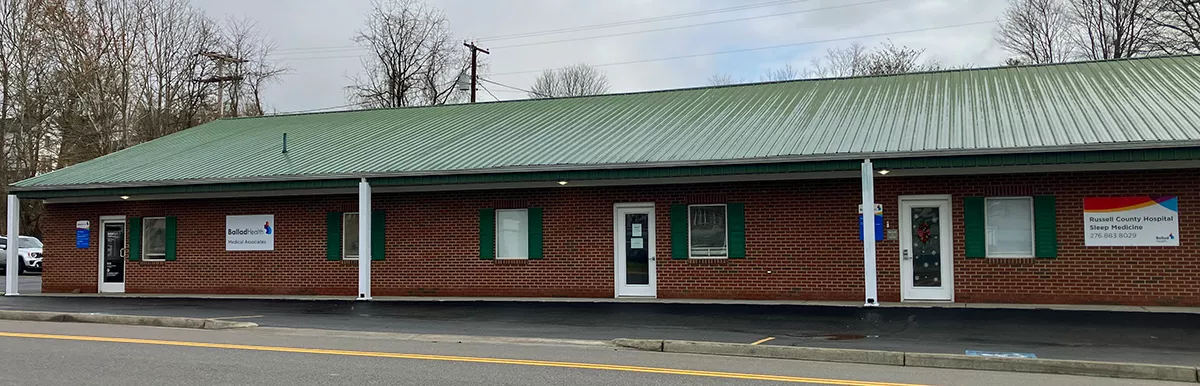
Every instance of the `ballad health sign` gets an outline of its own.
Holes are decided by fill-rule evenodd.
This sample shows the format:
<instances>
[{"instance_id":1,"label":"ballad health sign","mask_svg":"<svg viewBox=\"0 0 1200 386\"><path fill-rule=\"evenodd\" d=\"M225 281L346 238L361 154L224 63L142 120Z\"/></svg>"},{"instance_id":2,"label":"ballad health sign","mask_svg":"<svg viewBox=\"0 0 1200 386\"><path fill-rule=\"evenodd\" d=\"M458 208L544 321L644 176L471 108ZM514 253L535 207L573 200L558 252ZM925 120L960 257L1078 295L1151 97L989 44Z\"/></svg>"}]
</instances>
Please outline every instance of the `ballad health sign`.
<instances>
[{"instance_id":1,"label":"ballad health sign","mask_svg":"<svg viewBox=\"0 0 1200 386\"><path fill-rule=\"evenodd\" d=\"M1178 198L1174 196L1152 197L1146 196L1118 197L1084 198L1085 246L1179 246Z\"/></svg>"},{"instance_id":2,"label":"ballad health sign","mask_svg":"<svg viewBox=\"0 0 1200 386\"><path fill-rule=\"evenodd\" d=\"M227 216L226 237L226 251L273 251L274 245L275 224L273 215L244 215L242 216Z\"/></svg>"}]
</instances>

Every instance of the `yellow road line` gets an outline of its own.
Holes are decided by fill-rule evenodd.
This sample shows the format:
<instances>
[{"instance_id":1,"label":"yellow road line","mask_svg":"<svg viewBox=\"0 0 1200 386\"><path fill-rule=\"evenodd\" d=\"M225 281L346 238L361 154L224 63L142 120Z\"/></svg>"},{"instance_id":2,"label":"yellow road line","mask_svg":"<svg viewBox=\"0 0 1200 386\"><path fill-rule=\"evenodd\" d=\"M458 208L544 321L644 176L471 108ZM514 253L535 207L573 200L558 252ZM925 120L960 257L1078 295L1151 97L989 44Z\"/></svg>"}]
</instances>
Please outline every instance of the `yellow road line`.
<instances>
[{"instance_id":1,"label":"yellow road line","mask_svg":"<svg viewBox=\"0 0 1200 386\"><path fill-rule=\"evenodd\" d=\"M774 340L776 338L774 337L767 337L765 338L751 343L751 345L759 345L768 341Z\"/></svg>"},{"instance_id":2,"label":"yellow road line","mask_svg":"<svg viewBox=\"0 0 1200 386\"><path fill-rule=\"evenodd\" d=\"M616 365L512 359L379 352L302 348L197 342L107 337L0 332L0 337L120 343L190 347L311 354L427 360L516 365L603 370L712 377L738 379L811 383L831 385L858 386L916 386L906 384L832 379L812 378L742 373L722 372Z\"/></svg>"},{"instance_id":3,"label":"yellow road line","mask_svg":"<svg viewBox=\"0 0 1200 386\"><path fill-rule=\"evenodd\" d=\"M247 316L238 316L220 317L211 318L209 319L219 320L238 319L257 318L261 318L265 316L261 315L249 315Z\"/></svg>"}]
</instances>

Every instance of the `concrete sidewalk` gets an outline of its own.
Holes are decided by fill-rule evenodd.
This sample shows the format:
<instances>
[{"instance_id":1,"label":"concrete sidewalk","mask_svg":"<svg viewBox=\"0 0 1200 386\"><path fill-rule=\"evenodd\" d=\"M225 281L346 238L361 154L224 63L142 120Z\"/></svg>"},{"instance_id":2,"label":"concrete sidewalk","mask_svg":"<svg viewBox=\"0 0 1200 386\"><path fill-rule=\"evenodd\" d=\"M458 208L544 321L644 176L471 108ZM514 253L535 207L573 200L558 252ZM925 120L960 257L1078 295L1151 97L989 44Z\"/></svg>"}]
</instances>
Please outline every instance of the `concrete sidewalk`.
<instances>
[{"instance_id":1,"label":"concrete sidewalk","mask_svg":"<svg viewBox=\"0 0 1200 386\"><path fill-rule=\"evenodd\" d=\"M538 300L410 299L369 302L316 298L297 300L230 298L216 299L152 297L26 296L0 299L0 309L192 317L255 322L263 326L408 333L597 340L629 338L704 341L808 347L845 348L913 352L963 354L970 350L1030 354L1042 358L1200 366L1196 347L1200 347L1200 314L1133 308L1114 308L1108 311L1001 308L888 306L870 309L841 304L727 304L651 301L610 301L606 299Z\"/></svg>"},{"instance_id":2,"label":"concrete sidewalk","mask_svg":"<svg viewBox=\"0 0 1200 386\"><path fill-rule=\"evenodd\" d=\"M639 298L588 298L538 297L426 297L416 296L394 297L382 296L372 298L373 302L490 302L513 303L610 303L633 304L694 304L819 306L863 308L863 302L841 301L777 300L683 299ZM1055 304L963 303L929 302L880 302L878 308L945 308L1045 310L1167 313L1200 314L1200 307L1146 306L1087 304L1083 305ZM47 293L31 293L32 296L72 298L134 298L157 299L225 299L232 300L341 301L356 300L352 297L341 296L255 295L187 294L147 294Z\"/></svg>"}]
</instances>

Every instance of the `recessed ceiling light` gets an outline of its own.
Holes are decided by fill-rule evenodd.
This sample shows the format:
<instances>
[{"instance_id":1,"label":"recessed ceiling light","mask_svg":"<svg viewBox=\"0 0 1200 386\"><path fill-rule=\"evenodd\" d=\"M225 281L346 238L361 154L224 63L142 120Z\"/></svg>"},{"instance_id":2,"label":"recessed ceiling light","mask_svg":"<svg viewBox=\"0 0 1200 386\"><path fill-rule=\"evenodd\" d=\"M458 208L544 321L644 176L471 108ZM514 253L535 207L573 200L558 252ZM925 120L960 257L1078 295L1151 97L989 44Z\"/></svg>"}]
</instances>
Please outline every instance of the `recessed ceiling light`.
<instances>
[{"instance_id":1,"label":"recessed ceiling light","mask_svg":"<svg viewBox=\"0 0 1200 386\"><path fill-rule=\"evenodd\" d=\"M886 175L890 173L890 171L886 169L882 169L884 170L880 170L877 172L881 175Z\"/></svg>"},{"instance_id":2,"label":"recessed ceiling light","mask_svg":"<svg viewBox=\"0 0 1200 386\"><path fill-rule=\"evenodd\" d=\"M123 200L127 200L131 197L130 196L126 196L124 195L119 197Z\"/></svg>"},{"instance_id":3,"label":"recessed ceiling light","mask_svg":"<svg viewBox=\"0 0 1200 386\"><path fill-rule=\"evenodd\" d=\"M566 180L562 181L558 181L558 184L561 185L567 185L568 183L568 181L564 181Z\"/></svg>"}]
</instances>

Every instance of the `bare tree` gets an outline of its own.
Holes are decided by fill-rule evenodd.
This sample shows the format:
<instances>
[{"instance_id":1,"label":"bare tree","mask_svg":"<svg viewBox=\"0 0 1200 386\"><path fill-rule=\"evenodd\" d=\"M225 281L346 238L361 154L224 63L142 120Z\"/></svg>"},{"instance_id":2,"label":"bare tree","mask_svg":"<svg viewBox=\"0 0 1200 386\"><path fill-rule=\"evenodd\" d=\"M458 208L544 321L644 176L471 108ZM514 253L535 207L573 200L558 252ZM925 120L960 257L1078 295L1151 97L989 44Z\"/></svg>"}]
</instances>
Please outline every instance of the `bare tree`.
<instances>
[{"instance_id":1,"label":"bare tree","mask_svg":"<svg viewBox=\"0 0 1200 386\"><path fill-rule=\"evenodd\" d=\"M274 43L268 40L259 31L253 20L231 18L226 20L222 33L221 49L224 53L245 61L235 63L232 75L237 80L230 83L229 110L233 116L248 115L263 115L262 91L266 85L276 80L288 71L285 67L271 61L269 57L276 47Z\"/></svg>"},{"instance_id":2,"label":"bare tree","mask_svg":"<svg viewBox=\"0 0 1200 386\"><path fill-rule=\"evenodd\" d=\"M48 42L54 46L56 88L61 94L52 107L57 108L51 123L58 133L59 159L65 166L96 157L124 147L130 134L130 124L133 120L133 86L135 67L136 32L141 14L139 7L133 0L76 0L76 1L46 3Z\"/></svg>"},{"instance_id":3,"label":"bare tree","mask_svg":"<svg viewBox=\"0 0 1200 386\"><path fill-rule=\"evenodd\" d=\"M349 87L350 98L365 107L398 107L446 104L458 96L455 81L467 68L467 59L459 43L452 38L447 19L441 11L414 0L375 0L364 30L360 31L355 40L370 51L370 57L363 60L364 74L353 80L355 84Z\"/></svg>"},{"instance_id":4,"label":"bare tree","mask_svg":"<svg viewBox=\"0 0 1200 386\"><path fill-rule=\"evenodd\" d=\"M1134 57L1145 54L1153 50L1155 40L1159 34L1158 27L1150 17L1155 12L1154 0L1070 0L1071 20L1075 30L1073 41L1083 58L1093 60Z\"/></svg>"},{"instance_id":5,"label":"bare tree","mask_svg":"<svg viewBox=\"0 0 1200 386\"><path fill-rule=\"evenodd\" d=\"M714 74L707 79L707 84L711 86L717 86L730 85L736 83L731 75L726 73L721 74Z\"/></svg>"},{"instance_id":6,"label":"bare tree","mask_svg":"<svg viewBox=\"0 0 1200 386\"><path fill-rule=\"evenodd\" d=\"M178 131L216 118L218 108L212 95L217 91L209 84L195 81L214 75L210 60L196 54L217 48L221 41L216 23L188 5L187 0L148 0L144 5L146 14L141 27L142 35L139 41L139 54L144 62L139 70L140 84L138 89L140 118L134 129L137 141L147 140Z\"/></svg>"},{"instance_id":7,"label":"bare tree","mask_svg":"<svg viewBox=\"0 0 1200 386\"><path fill-rule=\"evenodd\" d=\"M804 72L794 67L790 64L785 64L784 66L776 69L768 69L760 79L765 82L793 80L803 78Z\"/></svg>"},{"instance_id":8,"label":"bare tree","mask_svg":"<svg viewBox=\"0 0 1200 386\"><path fill-rule=\"evenodd\" d=\"M0 188L6 192L10 182L34 176L53 167L52 152L55 140L51 121L55 113L54 106L61 98L56 91L57 84L56 63L50 53L53 49L52 37L47 34L49 14L44 2L25 0L0 0L0 153L4 158L0 165ZM22 204L21 218L23 229L28 226L35 227L40 216L40 205L31 202ZM31 234L40 235L34 227Z\"/></svg>"},{"instance_id":9,"label":"bare tree","mask_svg":"<svg viewBox=\"0 0 1200 386\"><path fill-rule=\"evenodd\" d=\"M586 64L581 63L554 70L545 70L535 81L528 94L530 98L544 98L578 96L597 95L606 93L610 88L607 77L604 73Z\"/></svg>"},{"instance_id":10,"label":"bare tree","mask_svg":"<svg viewBox=\"0 0 1200 386\"><path fill-rule=\"evenodd\" d=\"M1158 34L1153 44L1155 50L1169 54L1192 53L1200 53L1200 1L1194 0L1158 0L1150 19L1158 29Z\"/></svg>"},{"instance_id":11,"label":"bare tree","mask_svg":"<svg viewBox=\"0 0 1200 386\"><path fill-rule=\"evenodd\" d=\"M924 49L919 50L903 46L897 46L890 41L883 44L877 49L869 53L861 64L862 75L890 75L924 71L932 71L942 69L940 63L933 61L920 62L920 58L924 53Z\"/></svg>"},{"instance_id":12,"label":"bare tree","mask_svg":"<svg viewBox=\"0 0 1200 386\"><path fill-rule=\"evenodd\" d=\"M849 46L832 48L828 49L823 57L814 58L810 65L808 76L814 78L847 77L865 75L866 71L865 65L868 58L868 49L860 43L854 43Z\"/></svg>"},{"instance_id":13,"label":"bare tree","mask_svg":"<svg viewBox=\"0 0 1200 386\"><path fill-rule=\"evenodd\" d=\"M0 185L87 160L216 118L215 87L193 80L212 75L212 64L195 55L199 52L220 49L220 42L264 42L257 30L232 28L224 40L214 22L186 0L0 0L0 156ZM265 61L265 45L234 44L229 47L256 47L262 66L247 68L247 73L271 75L276 66ZM24 227L37 236L36 224L41 212L32 202L22 211ZM246 101L259 94L265 82L247 84Z\"/></svg>"},{"instance_id":14,"label":"bare tree","mask_svg":"<svg viewBox=\"0 0 1200 386\"><path fill-rule=\"evenodd\" d=\"M1016 55L1023 63L1053 63L1067 61L1072 57L1070 35L1070 27L1067 11L1061 0L1011 0L997 32L996 40L1003 48Z\"/></svg>"}]
</instances>

